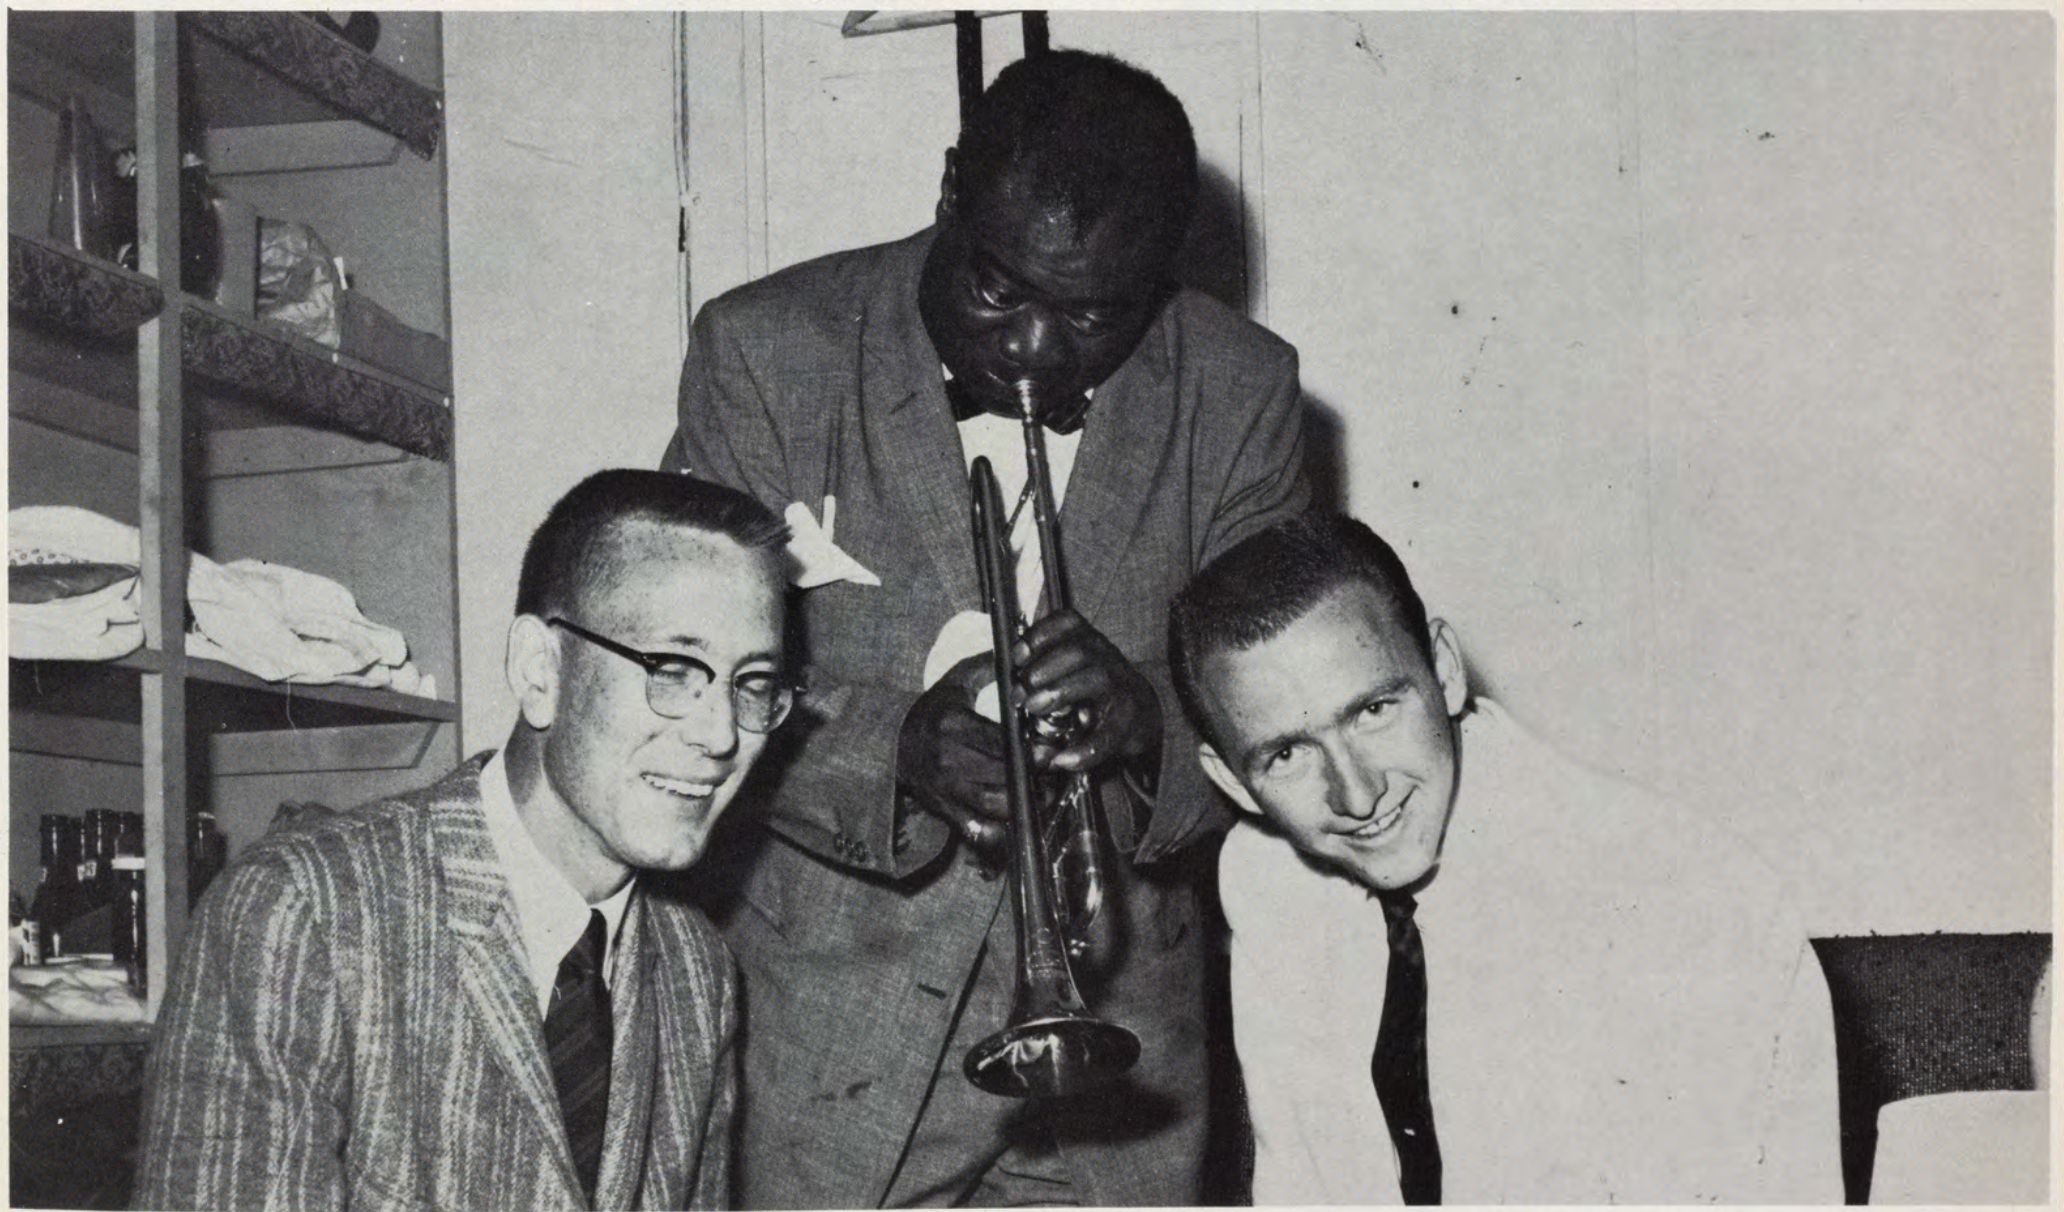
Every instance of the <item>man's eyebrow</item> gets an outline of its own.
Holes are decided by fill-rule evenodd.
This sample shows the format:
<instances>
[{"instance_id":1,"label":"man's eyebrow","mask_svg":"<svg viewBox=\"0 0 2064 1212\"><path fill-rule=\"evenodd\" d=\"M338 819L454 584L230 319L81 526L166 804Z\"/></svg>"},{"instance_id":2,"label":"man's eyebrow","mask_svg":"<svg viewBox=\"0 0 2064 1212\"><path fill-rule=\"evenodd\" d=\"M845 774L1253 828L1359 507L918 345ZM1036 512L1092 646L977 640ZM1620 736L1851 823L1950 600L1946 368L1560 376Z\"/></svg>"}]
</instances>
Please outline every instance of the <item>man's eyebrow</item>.
<instances>
[{"instance_id":1,"label":"man's eyebrow","mask_svg":"<svg viewBox=\"0 0 2064 1212\"><path fill-rule=\"evenodd\" d=\"M1298 728L1271 735L1244 748L1240 754L1240 768L1244 771L1251 771L1260 758L1293 743L1309 739L1309 729Z\"/></svg>"},{"instance_id":2,"label":"man's eyebrow","mask_svg":"<svg viewBox=\"0 0 2064 1212\"><path fill-rule=\"evenodd\" d=\"M972 250L973 258L979 270L1002 280L1007 289L1016 293L1037 296L1071 310L1094 309L1116 309L1125 306L1127 301L1122 297L1114 296L1089 299L1054 299L1021 278L986 250L978 247Z\"/></svg>"},{"instance_id":3,"label":"man's eyebrow","mask_svg":"<svg viewBox=\"0 0 2064 1212\"><path fill-rule=\"evenodd\" d=\"M1345 722L1374 702L1379 700L1396 698L1411 687L1411 680L1408 674L1400 672L1383 682L1363 692L1351 700L1336 718L1336 722Z\"/></svg>"}]
</instances>

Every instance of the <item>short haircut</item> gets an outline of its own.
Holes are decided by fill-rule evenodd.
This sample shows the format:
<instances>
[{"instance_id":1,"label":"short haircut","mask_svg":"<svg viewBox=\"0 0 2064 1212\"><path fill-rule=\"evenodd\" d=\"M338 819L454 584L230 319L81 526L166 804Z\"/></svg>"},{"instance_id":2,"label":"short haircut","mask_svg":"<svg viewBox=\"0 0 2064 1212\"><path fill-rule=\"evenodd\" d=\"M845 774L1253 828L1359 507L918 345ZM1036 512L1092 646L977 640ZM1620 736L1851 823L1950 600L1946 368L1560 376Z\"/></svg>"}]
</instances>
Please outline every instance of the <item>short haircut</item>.
<instances>
[{"instance_id":1,"label":"short haircut","mask_svg":"<svg viewBox=\"0 0 2064 1212\"><path fill-rule=\"evenodd\" d=\"M763 505L739 491L682 474L644 469L611 469L595 473L579 483L553 506L528 543L519 577L515 612L545 617L571 610L609 570L608 555L617 529L627 523L646 522L682 527L731 539L747 550L777 552L788 539L787 526Z\"/></svg>"},{"instance_id":2,"label":"short haircut","mask_svg":"<svg viewBox=\"0 0 2064 1212\"><path fill-rule=\"evenodd\" d=\"M1172 680L1191 722L1210 741L1210 722L1196 682L1197 669L1208 659L1224 651L1244 651L1280 635L1335 590L1349 584L1366 584L1394 609L1397 617L1429 663L1434 653L1426 610L1395 550L1364 524L1343 514L1316 511L1272 526L1229 548L1198 573L1171 603L1169 645Z\"/></svg>"},{"instance_id":3,"label":"short haircut","mask_svg":"<svg viewBox=\"0 0 2064 1212\"><path fill-rule=\"evenodd\" d=\"M1143 206L1156 213L1171 253L1185 235L1199 186L1194 134L1181 102L1154 76L1108 55L1058 49L1019 60L1005 67L976 103L959 139L956 174L962 196L971 203L1012 175L1030 185L1035 202L1062 210L1078 223L1088 224L1112 212Z\"/></svg>"}]
</instances>

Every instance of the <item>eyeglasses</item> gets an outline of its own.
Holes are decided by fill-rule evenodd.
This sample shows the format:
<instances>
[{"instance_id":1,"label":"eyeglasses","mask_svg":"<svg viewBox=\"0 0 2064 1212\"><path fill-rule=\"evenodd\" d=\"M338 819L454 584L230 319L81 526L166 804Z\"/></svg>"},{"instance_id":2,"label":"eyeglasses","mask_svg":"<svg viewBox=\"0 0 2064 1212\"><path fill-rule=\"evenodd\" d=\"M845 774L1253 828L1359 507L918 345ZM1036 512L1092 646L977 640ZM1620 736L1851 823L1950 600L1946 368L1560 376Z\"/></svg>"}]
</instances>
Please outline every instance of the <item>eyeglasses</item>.
<instances>
[{"instance_id":1,"label":"eyeglasses","mask_svg":"<svg viewBox=\"0 0 2064 1212\"><path fill-rule=\"evenodd\" d=\"M604 637L558 616L547 622L642 667L646 675L646 698L653 712L673 720L684 717L715 679L714 670L701 660L684 654L643 652ZM737 726L752 733L770 733L785 719L792 705L795 689L771 671L741 674L731 682L730 695Z\"/></svg>"}]
</instances>

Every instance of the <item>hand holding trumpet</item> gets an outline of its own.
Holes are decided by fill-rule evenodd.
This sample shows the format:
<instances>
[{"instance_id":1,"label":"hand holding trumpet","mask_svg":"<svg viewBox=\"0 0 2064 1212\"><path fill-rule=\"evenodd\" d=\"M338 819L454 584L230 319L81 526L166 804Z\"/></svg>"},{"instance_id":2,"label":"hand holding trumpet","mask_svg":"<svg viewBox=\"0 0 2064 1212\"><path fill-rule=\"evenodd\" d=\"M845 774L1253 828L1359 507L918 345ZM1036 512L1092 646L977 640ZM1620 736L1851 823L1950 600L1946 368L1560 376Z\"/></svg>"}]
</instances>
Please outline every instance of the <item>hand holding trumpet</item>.
<instances>
[{"instance_id":1,"label":"hand holding trumpet","mask_svg":"<svg viewBox=\"0 0 2064 1212\"><path fill-rule=\"evenodd\" d=\"M1039 771L1092 772L1114 760L1146 758L1159 748L1162 725L1161 707L1152 686L1112 642L1071 610L1048 615L1032 626L1016 647L1023 681L1013 699L1031 715L1044 716L1087 710L1090 722L1065 748L1034 742L1031 757ZM898 747L899 779L921 807L944 820L957 835L989 853L1003 846L1009 814L999 725L972 710L977 693L994 679L988 654L965 659L921 697L905 718Z\"/></svg>"}]
</instances>

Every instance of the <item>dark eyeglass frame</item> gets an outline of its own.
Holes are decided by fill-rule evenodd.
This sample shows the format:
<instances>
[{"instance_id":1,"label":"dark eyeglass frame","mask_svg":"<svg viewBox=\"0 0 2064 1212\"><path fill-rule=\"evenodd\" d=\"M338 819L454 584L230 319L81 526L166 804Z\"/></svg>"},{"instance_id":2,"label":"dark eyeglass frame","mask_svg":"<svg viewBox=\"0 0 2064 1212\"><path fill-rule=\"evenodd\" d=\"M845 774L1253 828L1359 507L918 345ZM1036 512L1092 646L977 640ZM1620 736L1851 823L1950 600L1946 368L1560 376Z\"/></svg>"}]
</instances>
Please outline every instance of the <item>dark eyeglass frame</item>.
<instances>
[{"instance_id":1,"label":"dark eyeglass frame","mask_svg":"<svg viewBox=\"0 0 2064 1212\"><path fill-rule=\"evenodd\" d=\"M548 625L560 628L596 646L639 665L646 675L646 696L648 707L663 718L678 719L686 716L686 711L669 711L661 706L660 697L667 695L660 677L684 666L701 672L704 683L683 701L683 707L699 699L702 693L716 683L715 670L699 658L679 653L653 653L635 649L585 628L563 617L553 616L547 620ZM769 717L761 722L757 708L749 707L738 682L734 679L729 685L733 715L739 728L758 734L771 733L784 721L792 708L797 688L775 674L767 674L775 687Z\"/></svg>"}]
</instances>

